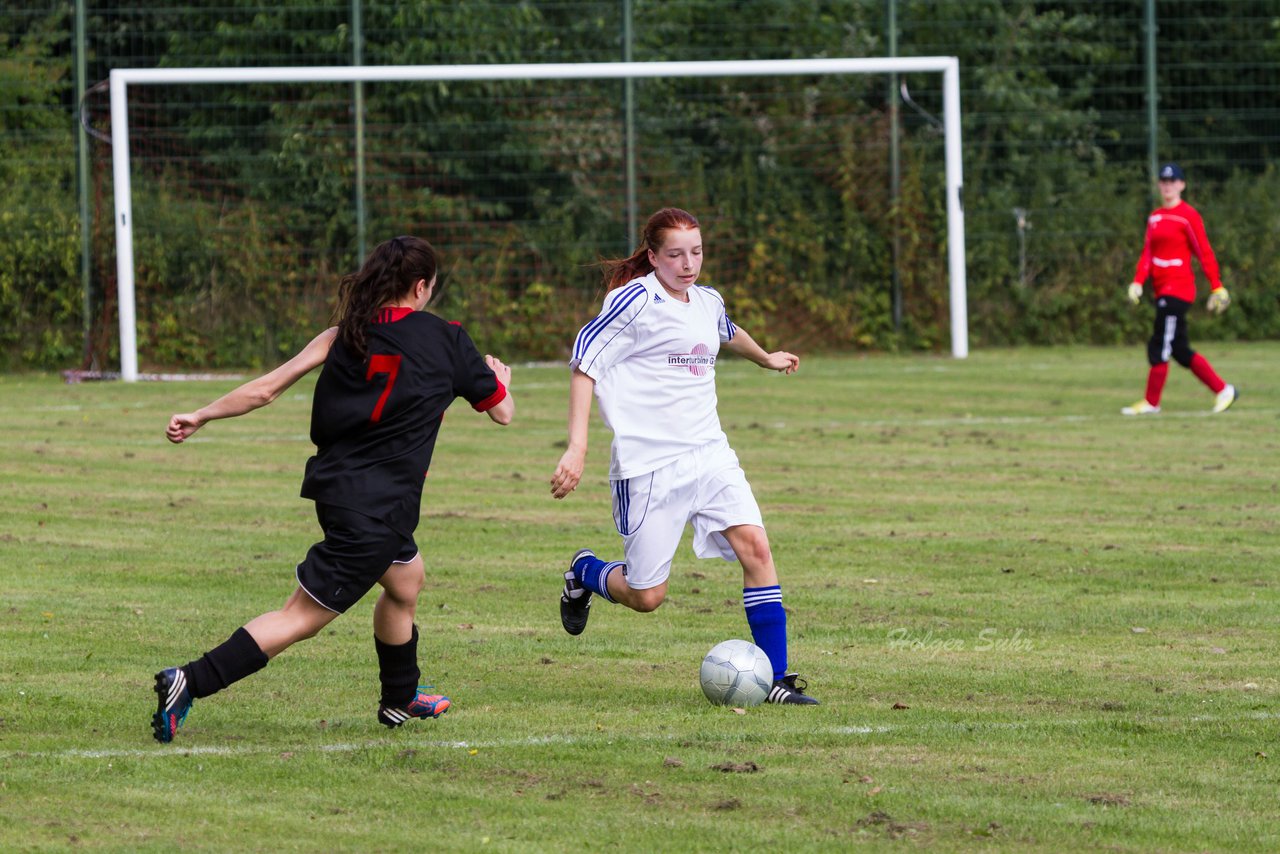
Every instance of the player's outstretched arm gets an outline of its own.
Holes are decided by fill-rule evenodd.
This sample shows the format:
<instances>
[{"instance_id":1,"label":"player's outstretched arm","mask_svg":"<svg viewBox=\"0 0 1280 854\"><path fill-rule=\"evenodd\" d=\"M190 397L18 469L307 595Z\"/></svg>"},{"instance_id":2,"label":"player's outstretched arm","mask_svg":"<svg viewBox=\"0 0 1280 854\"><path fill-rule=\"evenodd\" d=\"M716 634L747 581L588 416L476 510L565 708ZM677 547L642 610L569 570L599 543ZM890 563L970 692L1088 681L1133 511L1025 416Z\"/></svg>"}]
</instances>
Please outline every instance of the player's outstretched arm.
<instances>
[{"instance_id":1,"label":"player's outstretched arm","mask_svg":"<svg viewBox=\"0 0 1280 854\"><path fill-rule=\"evenodd\" d=\"M500 425L505 426L511 423L514 415L515 404L511 391L511 368L495 357L485 354L484 359L485 363L494 373L507 392L504 398L497 404L486 411L491 420Z\"/></svg>"},{"instance_id":2,"label":"player's outstretched arm","mask_svg":"<svg viewBox=\"0 0 1280 854\"><path fill-rule=\"evenodd\" d=\"M790 374L798 370L800 358L786 351L767 352L756 343L749 334L739 327L732 338L723 345L728 350L764 368Z\"/></svg>"},{"instance_id":3,"label":"player's outstretched arm","mask_svg":"<svg viewBox=\"0 0 1280 854\"><path fill-rule=\"evenodd\" d=\"M272 371L246 383L204 407L192 412L173 415L166 429L166 438L173 443L181 443L209 421L238 416L271 403L299 379L324 361L336 336L337 327L331 327L318 335L296 355Z\"/></svg>"},{"instance_id":4,"label":"player's outstretched arm","mask_svg":"<svg viewBox=\"0 0 1280 854\"><path fill-rule=\"evenodd\" d=\"M575 490L581 479L585 466L585 459L587 451L590 414L595 382L591 377L574 367L570 385L568 435L568 445L557 466L550 482L552 496L557 499L562 499Z\"/></svg>"}]
</instances>

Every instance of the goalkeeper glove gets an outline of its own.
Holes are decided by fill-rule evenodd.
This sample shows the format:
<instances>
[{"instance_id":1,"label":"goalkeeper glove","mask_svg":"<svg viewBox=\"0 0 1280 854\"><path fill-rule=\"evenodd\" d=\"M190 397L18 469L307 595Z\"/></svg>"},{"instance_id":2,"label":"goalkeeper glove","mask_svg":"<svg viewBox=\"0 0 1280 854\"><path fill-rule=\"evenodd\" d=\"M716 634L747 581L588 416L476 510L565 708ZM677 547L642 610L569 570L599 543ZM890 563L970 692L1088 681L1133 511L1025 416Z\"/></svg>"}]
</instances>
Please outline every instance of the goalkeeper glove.
<instances>
[{"instance_id":1,"label":"goalkeeper glove","mask_svg":"<svg viewBox=\"0 0 1280 854\"><path fill-rule=\"evenodd\" d=\"M1230 304L1230 297L1226 287L1220 286L1212 290L1207 300L1206 307L1211 313L1220 314L1225 311Z\"/></svg>"},{"instance_id":2,"label":"goalkeeper glove","mask_svg":"<svg viewBox=\"0 0 1280 854\"><path fill-rule=\"evenodd\" d=\"M1128 299L1132 304L1137 305L1140 303L1143 290L1143 286L1141 283L1135 282L1128 286Z\"/></svg>"}]
</instances>

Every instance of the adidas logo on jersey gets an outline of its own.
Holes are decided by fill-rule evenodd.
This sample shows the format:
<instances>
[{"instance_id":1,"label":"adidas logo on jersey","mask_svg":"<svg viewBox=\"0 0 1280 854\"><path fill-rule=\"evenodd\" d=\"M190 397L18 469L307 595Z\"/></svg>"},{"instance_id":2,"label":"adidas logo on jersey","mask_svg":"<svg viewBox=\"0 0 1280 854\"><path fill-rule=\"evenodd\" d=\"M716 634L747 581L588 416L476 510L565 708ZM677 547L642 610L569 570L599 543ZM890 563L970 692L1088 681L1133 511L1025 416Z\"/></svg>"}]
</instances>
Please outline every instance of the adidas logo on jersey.
<instances>
[{"instance_id":1,"label":"adidas logo on jersey","mask_svg":"<svg viewBox=\"0 0 1280 854\"><path fill-rule=\"evenodd\" d=\"M654 303L661 303L665 302L660 295L655 293L654 296Z\"/></svg>"}]
</instances>

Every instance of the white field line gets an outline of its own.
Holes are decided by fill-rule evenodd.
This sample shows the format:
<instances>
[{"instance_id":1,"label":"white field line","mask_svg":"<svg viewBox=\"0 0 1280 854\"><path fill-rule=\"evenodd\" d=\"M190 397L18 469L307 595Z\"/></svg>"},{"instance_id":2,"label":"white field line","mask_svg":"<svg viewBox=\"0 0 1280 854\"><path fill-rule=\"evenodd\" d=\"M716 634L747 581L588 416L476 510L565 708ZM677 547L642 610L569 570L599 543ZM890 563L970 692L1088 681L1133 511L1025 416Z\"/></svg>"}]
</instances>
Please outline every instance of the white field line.
<instances>
[{"instance_id":1,"label":"white field line","mask_svg":"<svg viewBox=\"0 0 1280 854\"><path fill-rule=\"evenodd\" d=\"M1018 416L958 416L939 418L898 417L885 419L859 419L829 420L820 425L827 428L896 426L935 427L995 425L1031 425L1065 423L1112 422L1117 424L1126 423L1148 423L1168 419L1197 419L1211 417L1228 418L1239 417L1245 413L1215 414L1209 411L1175 412L1164 412L1155 416L1122 416L1117 409L1116 414ZM1248 416L1280 416L1280 409L1269 408L1265 409L1249 409Z\"/></svg>"},{"instance_id":2,"label":"white field line","mask_svg":"<svg viewBox=\"0 0 1280 854\"><path fill-rule=\"evenodd\" d=\"M882 419L826 419L817 426L823 429L846 429L890 427L920 427L924 428L1037 425L1107 422L1117 425L1127 423L1146 423L1152 420L1219 418L1227 419L1247 417L1280 417L1280 409L1273 408L1251 409L1216 415L1208 411L1164 412L1156 416L1125 416L1114 414L1020 416L958 416L939 418L898 417ZM310 436L305 434L243 434L230 436L205 433L194 436L184 444L221 444L234 446L248 444L310 442ZM121 446L165 446L154 438L139 438L129 441L116 442ZM30 446L33 439L0 439L0 448ZM772 429L785 430L788 425L784 420L767 424ZM37 408L32 411L63 411L62 407ZM163 424L154 431L154 436L163 438ZM116 406L101 406L92 409L116 409Z\"/></svg>"},{"instance_id":3,"label":"white field line","mask_svg":"<svg viewBox=\"0 0 1280 854\"><path fill-rule=\"evenodd\" d=\"M618 742L668 742L689 737L681 734L654 735L629 734L622 736L588 736L552 735L470 741L407 738L395 741L379 740L325 744L296 744L288 746L184 746L176 744L165 747L102 749L73 749L49 751L12 751L0 754L0 761L42 759L140 759L191 756L237 757L270 754L299 754L352 753L380 748L409 749L479 750ZM1000 721L943 722L912 725L839 726L807 730L806 734L861 736L900 733L1011 731L1034 729L1065 729L1109 724L1109 718L1036 721L1032 722ZM1266 721L1280 719L1280 712L1256 712L1240 716L1224 715L1167 716L1135 719L1135 723L1151 725L1163 723L1220 723L1247 720Z\"/></svg>"},{"instance_id":4,"label":"white field line","mask_svg":"<svg viewBox=\"0 0 1280 854\"><path fill-rule=\"evenodd\" d=\"M955 428L990 426L1046 426L1060 424L1108 423L1117 425L1125 423L1145 423L1151 419L1166 420L1202 419L1207 417L1244 418L1280 417L1280 408L1248 408L1217 416L1209 411L1163 412L1156 416L1123 416L1117 411L1073 415L1069 414L1021 416L973 416L963 415L925 418L909 416L874 419L826 419L817 426L822 430L872 429L888 427ZM204 432L187 440L186 444L214 444L234 446L282 443L293 444L311 442L308 434L246 434L232 435ZM104 404L90 406L79 405L36 407L31 410L45 412L115 410L119 404ZM164 447L156 438L162 435L162 425L150 436L115 443L127 447ZM28 447L33 440L26 438L0 439L0 448ZM784 430L789 426L784 420L767 423L769 429ZM561 435L554 427L542 432L554 435ZM539 387L532 384L521 388Z\"/></svg>"}]
</instances>

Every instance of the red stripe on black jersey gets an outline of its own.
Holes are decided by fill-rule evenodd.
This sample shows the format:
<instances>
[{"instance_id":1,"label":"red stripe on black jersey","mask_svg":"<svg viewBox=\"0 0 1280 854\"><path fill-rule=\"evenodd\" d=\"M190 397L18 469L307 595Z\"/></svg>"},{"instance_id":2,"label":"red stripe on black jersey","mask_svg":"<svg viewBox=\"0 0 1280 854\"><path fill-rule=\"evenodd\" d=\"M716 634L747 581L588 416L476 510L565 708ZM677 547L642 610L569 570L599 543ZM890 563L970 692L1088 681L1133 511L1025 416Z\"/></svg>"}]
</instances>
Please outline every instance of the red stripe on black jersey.
<instances>
[{"instance_id":1,"label":"red stripe on black jersey","mask_svg":"<svg viewBox=\"0 0 1280 854\"><path fill-rule=\"evenodd\" d=\"M368 357L357 360L339 338L333 345L315 386L310 433L318 452L308 461L302 496L376 517L397 531L411 535L418 522L424 472L428 470L444 411L460 396L475 408L500 401L507 393L462 327L449 324L433 314L408 310L399 320L371 324L367 331Z\"/></svg>"},{"instance_id":2,"label":"red stripe on black jersey","mask_svg":"<svg viewBox=\"0 0 1280 854\"><path fill-rule=\"evenodd\" d=\"M414 308L403 306L395 306L380 309L373 322L380 324L394 323L401 320L414 312Z\"/></svg>"},{"instance_id":3,"label":"red stripe on black jersey","mask_svg":"<svg viewBox=\"0 0 1280 854\"><path fill-rule=\"evenodd\" d=\"M497 389L494 393L484 400L478 403L473 404L473 409L478 412L485 412L497 405L507 396L507 388L499 381L497 381Z\"/></svg>"}]
</instances>

